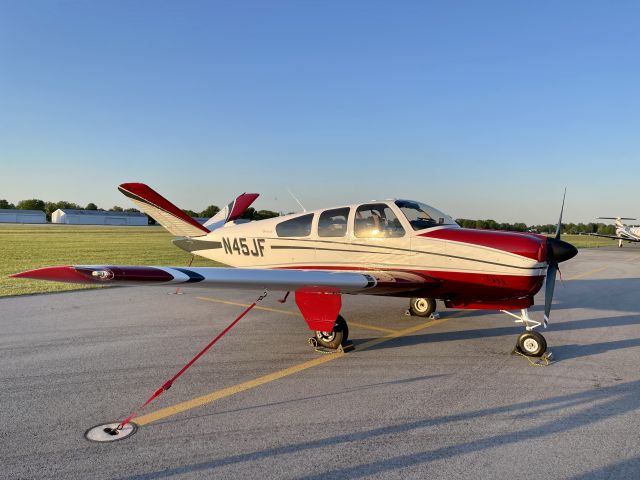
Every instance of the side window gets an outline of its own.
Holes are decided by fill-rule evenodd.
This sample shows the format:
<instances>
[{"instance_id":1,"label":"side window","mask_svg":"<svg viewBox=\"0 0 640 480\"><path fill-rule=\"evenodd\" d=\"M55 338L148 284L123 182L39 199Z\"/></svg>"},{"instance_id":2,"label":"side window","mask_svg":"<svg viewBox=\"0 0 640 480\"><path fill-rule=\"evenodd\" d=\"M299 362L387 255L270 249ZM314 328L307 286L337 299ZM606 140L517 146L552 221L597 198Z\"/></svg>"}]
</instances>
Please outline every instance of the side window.
<instances>
[{"instance_id":1,"label":"side window","mask_svg":"<svg viewBox=\"0 0 640 480\"><path fill-rule=\"evenodd\" d=\"M276 227L276 232L279 237L305 237L310 235L313 216L313 214L308 214L281 222Z\"/></svg>"},{"instance_id":2,"label":"side window","mask_svg":"<svg viewBox=\"0 0 640 480\"><path fill-rule=\"evenodd\" d=\"M327 210L321 213L318 224L318 237L345 237L347 230L347 220L350 208L339 208L337 209Z\"/></svg>"},{"instance_id":3,"label":"side window","mask_svg":"<svg viewBox=\"0 0 640 480\"><path fill-rule=\"evenodd\" d=\"M354 229L355 236L361 238L384 238L401 237L405 235L405 231L397 217L389 207L385 204L367 204L359 207L356 211Z\"/></svg>"}]
</instances>

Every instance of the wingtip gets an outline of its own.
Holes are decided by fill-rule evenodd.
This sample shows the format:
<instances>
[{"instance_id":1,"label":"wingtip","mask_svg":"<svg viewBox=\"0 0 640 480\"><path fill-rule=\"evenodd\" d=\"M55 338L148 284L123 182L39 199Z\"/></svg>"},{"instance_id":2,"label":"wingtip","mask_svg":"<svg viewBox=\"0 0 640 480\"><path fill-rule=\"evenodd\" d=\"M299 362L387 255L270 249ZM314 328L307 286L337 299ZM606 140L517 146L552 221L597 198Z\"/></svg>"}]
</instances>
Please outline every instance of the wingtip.
<instances>
[{"instance_id":1,"label":"wingtip","mask_svg":"<svg viewBox=\"0 0 640 480\"><path fill-rule=\"evenodd\" d=\"M47 267L29 270L13 274L8 277L13 278L30 279L61 282L80 283L95 283L91 278L80 272L72 266L55 266L53 267Z\"/></svg>"}]
</instances>

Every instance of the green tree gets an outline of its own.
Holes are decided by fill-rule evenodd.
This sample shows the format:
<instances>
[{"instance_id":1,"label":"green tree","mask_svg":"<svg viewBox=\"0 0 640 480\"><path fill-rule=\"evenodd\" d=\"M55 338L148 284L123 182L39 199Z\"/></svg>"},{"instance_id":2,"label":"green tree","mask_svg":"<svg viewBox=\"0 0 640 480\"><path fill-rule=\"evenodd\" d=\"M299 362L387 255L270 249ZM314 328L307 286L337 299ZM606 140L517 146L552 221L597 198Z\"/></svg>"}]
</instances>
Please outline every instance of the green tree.
<instances>
[{"instance_id":1,"label":"green tree","mask_svg":"<svg viewBox=\"0 0 640 480\"><path fill-rule=\"evenodd\" d=\"M14 205L10 203L6 200L4 199L0 199L0 209L15 209L15 205Z\"/></svg>"},{"instance_id":2,"label":"green tree","mask_svg":"<svg viewBox=\"0 0 640 480\"><path fill-rule=\"evenodd\" d=\"M60 201L56 202L45 202L45 211L48 221L51 221L52 213L59 209L81 209L81 206L72 202L64 201Z\"/></svg>"},{"instance_id":3,"label":"green tree","mask_svg":"<svg viewBox=\"0 0 640 480\"><path fill-rule=\"evenodd\" d=\"M280 216L278 212L276 212L268 210L260 210L255 213L256 220L258 220L277 217Z\"/></svg>"},{"instance_id":4,"label":"green tree","mask_svg":"<svg viewBox=\"0 0 640 480\"><path fill-rule=\"evenodd\" d=\"M122 212L124 211L122 207L118 206L113 206L113 207L109 209L109 211L118 212Z\"/></svg>"},{"instance_id":5,"label":"green tree","mask_svg":"<svg viewBox=\"0 0 640 480\"><path fill-rule=\"evenodd\" d=\"M87 210L98 210L98 209L97 205L93 203L89 203L85 208Z\"/></svg>"},{"instance_id":6,"label":"green tree","mask_svg":"<svg viewBox=\"0 0 640 480\"><path fill-rule=\"evenodd\" d=\"M17 205L17 209L34 210L38 210L45 211L45 202L39 199L30 199L24 200L19 201Z\"/></svg>"},{"instance_id":7,"label":"green tree","mask_svg":"<svg viewBox=\"0 0 640 480\"><path fill-rule=\"evenodd\" d=\"M200 213L200 215L198 216L210 218L214 216L220 211L220 207L213 205L211 205L207 207Z\"/></svg>"}]
</instances>

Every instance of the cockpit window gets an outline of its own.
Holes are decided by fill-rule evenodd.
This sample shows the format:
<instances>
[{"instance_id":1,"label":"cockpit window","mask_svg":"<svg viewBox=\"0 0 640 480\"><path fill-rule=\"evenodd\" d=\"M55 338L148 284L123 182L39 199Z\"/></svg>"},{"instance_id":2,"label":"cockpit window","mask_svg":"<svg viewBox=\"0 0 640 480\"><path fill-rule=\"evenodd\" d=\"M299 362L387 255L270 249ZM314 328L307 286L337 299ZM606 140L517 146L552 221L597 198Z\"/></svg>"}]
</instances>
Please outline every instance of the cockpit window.
<instances>
[{"instance_id":1,"label":"cockpit window","mask_svg":"<svg viewBox=\"0 0 640 480\"><path fill-rule=\"evenodd\" d=\"M420 202L405 200L397 200L395 203L401 210L415 231L443 225L457 225L451 217L436 209Z\"/></svg>"},{"instance_id":2,"label":"cockpit window","mask_svg":"<svg viewBox=\"0 0 640 480\"><path fill-rule=\"evenodd\" d=\"M288 220L282 222L275 226L278 237L305 237L310 235L312 222L313 218L313 214L307 214Z\"/></svg>"},{"instance_id":3,"label":"cockpit window","mask_svg":"<svg viewBox=\"0 0 640 480\"><path fill-rule=\"evenodd\" d=\"M350 208L339 208L337 209L327 210L321 213L318 222L318 237L345 237L347 230L347 219L349 215Z\"/></svg>"},{"instance_id":4,"label":"cockpit window","mask_svg":"<svg viewBox=\"0 0 640 480\"><path fill-rule=\"evenodd\" d=\"M384 204L366 204L357 208L355 217L354 230L355 236L361 238L378 238L401 237L405 235L405 231L397 217L388 205Z\"/></svg>"}]
</instances>

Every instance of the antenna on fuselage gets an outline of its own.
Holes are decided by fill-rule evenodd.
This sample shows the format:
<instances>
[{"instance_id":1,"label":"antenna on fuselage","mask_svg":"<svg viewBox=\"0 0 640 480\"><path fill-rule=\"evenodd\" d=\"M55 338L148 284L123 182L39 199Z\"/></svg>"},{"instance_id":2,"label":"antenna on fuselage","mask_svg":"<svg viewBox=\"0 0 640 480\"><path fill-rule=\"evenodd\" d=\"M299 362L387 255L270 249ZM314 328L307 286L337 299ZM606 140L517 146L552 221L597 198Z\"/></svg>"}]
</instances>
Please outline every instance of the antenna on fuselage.
<instances>
[{"instance_id":1,"label":"antenna on fuselage","mask_svg":"<svg viewBox=\"0 0 640 480\"><path fill-rule=\"evenodd\" d=\"M295 196L291 191L290 189L287 189L288 192L291 196L299 205L303 210L303 212L307 212L306 208L302 205L302 204Z\"/></svg>"}]
</instances>

